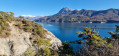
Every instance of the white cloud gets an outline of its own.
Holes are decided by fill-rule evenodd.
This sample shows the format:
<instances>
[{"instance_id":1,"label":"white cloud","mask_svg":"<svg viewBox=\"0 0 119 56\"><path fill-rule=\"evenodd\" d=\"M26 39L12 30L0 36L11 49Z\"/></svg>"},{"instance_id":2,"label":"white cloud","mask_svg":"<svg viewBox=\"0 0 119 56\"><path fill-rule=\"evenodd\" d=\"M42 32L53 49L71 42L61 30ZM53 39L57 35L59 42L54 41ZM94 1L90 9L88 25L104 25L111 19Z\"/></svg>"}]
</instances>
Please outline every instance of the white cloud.
<instances>
[{"instance_id":1,"label":"white cloud","mask_svg":"<svg viewBox=\"0 0 119 56\"><path fill-rule=\"evenodd\" d=\"M27 15L22 15L20 16L27 17L35 17L37 16Z\"/></svg>"},{"instance_id":2,"label":"white cloud","mask_svg":"<svg viewBox=\"0 0 119 56\"><path fill-rule=\"evenodd\" d=\"M29 20L34 20L45 16L38 16L26 15L20 15L22 16L26 19L27 18L29 18Z\"/></svg>"}]
</instances>

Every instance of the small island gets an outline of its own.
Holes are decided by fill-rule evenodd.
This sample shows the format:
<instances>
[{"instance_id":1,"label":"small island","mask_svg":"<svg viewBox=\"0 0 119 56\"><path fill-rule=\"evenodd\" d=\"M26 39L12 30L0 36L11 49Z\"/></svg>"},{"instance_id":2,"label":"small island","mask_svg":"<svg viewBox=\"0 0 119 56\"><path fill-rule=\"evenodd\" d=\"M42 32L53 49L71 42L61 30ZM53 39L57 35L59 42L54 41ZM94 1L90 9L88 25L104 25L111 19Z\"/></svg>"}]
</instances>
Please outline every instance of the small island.
<instances>
[{"instance_id":1,"label":"small island","mask_svg":"<svg viewBox=\"0 0 119 56\"><path fill-rule=\"evenodd\" d=\"M52 25L44 25L47 26L54 26Z\"/></svg>"}]
</instances>

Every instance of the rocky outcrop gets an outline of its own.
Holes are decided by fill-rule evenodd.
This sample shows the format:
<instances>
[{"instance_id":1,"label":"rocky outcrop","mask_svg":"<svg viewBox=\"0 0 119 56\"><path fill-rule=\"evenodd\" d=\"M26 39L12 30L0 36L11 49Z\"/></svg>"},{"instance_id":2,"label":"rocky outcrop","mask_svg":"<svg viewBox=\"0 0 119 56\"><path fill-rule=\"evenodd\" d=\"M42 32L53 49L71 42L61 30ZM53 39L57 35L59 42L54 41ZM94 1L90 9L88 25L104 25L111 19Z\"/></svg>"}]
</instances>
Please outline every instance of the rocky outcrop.
<instances>
[{"instance_id":1,"label":"rocky outcrop","mask_svg":"<svg viewBox=\"0 0 119 56\"><path fill-rule=\"evenodd\" d=\"M49 31L45 29L47 31L45 35L46 37L47 38L51 40L50 42L52 43L52 47L54 47L59 48L57 47L62 45L60 40L57 38L56 37L55 35L54 35Z\"/></svg>"},{"instance_id":2,"label":"rocky outcrop","mask_svg":"<svg viewBox=\"0 0 119 56\"><path fill-rule=\"evenodd\" d=\"M0 36L0 55L4 55L11 56L9 55L14 56L19 56L23 54L27 49L33 47L32 44L31 40L30 39L32 36L32 34L28 32L26 32L14 26L15 22L11 22L13 23L9 23L11 29L10 33L12 34L8 37L6 38L3 37L5 36ZM52 41L50 41L52 45L56 47L61 45L61 41L52 34L51 32L47 31L45 35L46 37L47 38L51 40Z\"/></svg>"}]
</instances>

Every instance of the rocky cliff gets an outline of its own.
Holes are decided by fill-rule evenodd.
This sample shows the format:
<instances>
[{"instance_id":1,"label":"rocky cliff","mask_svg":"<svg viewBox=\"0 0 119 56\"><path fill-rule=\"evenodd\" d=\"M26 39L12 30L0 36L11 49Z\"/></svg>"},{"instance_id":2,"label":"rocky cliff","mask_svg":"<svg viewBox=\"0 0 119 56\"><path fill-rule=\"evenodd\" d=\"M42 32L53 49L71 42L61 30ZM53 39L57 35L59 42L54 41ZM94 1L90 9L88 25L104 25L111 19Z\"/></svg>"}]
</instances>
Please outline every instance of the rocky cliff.
<instances>
[{"instance_id":1,"label":"rocky cliff","mask_svg":"<svg viewBox=\"0 0 119 56\"><path fill-rule=\"evenodd\" d=\"M9 55L14 56L19 56L23 54L28 48L33 48L32 44L33 46L32 40L29 39L34 35L30 34L32 33L26 32L25 31L18 28L13 25L17 22L11 22L13 23L9 23L11 31L10 30L11 35L10 36L5 38L1 36L0 37L0 55L4 55L11 56ZM54 45L57 49L58 46L61 46L61 41L50 32L49 31L45 29L47 31L44 36L46 37L44 38L50 39L50 41L53 47Z\"/></svg>"}]
</instances>

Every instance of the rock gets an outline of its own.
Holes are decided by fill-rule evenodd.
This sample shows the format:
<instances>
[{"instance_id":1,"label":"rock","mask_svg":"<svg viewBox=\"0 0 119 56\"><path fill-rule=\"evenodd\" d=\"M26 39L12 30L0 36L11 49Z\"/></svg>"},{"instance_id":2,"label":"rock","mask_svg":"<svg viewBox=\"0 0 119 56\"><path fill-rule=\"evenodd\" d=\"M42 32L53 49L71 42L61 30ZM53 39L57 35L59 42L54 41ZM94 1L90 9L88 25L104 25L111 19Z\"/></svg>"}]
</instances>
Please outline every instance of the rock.
<instances>
[{"instance_id":1,"label":"rock","mask_svg":"<svg viewBox=\"0 0 119 56\"><path fill-rule=\"evenodd\" d=\"M50 43L51 41L53 48L55 46L58 50L58 47L62 45L61 43L62 43L56 36L49 31L45 29L47 32L45 33L45 37L51 40Z\"/></svg>"},{"instance_id":2,"label":"rock","mask_svg":"<svg viewBox=\"0 0 119 56\"><path fill-rule=\"evenodd\" d=\"M1 36L0 37L0 55L13 56L19 56L23 54L28 48L33 48L32 43L30 39L32 36L32 34L28 32L24 32L24 31L14 26L15 22L11 22L13 23L9 23L11 30L10 32L11 34L9 37L5 38ZM47 38L52 40L50 41L52 45L57 47L61 45L61 41L57 38L50 32L46 30L47 31L45 35L46 37Z\"/></svg>"}]
</instances>

